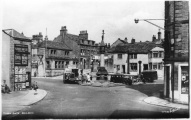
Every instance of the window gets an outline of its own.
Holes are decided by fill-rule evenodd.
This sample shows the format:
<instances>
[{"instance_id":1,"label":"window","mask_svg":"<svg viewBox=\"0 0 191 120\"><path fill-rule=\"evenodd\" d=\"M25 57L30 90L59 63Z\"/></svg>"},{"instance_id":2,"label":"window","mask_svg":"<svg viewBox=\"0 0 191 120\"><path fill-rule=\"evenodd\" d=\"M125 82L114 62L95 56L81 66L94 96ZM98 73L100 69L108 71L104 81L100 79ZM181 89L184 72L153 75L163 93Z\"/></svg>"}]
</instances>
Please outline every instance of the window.
<instances>
[{"instance_id":1,"label":"window","mask_svg":"<svg viewBox=\"0 0 191 120\"><path fill-rule=\"evenodd\" d=\"M158 53L153 53L153 57L156 58L158 58Z\"/></svg>"},{"instance_id":2,"label":"window","mask_svg":"<svg viewBox=\"0 0 191 120\"><path fill-rule=\"evenodd\" d=\"M117 65L117 70L120 70L120 65Z\"/></svg>"},{"instance_id":3,"label":"window","mask_svg":"<svg viewBox=\"0 0 191 120\"><path fill-rule=\"evenodd\" d=\"M129 54L129 58L132 59L137 59L137 54Z\"/></svg>"},{"instance_id":4,"label":"window","mask_svg":"<svg viewBox=\"0 0 191 120\"><path fill-rule=\"evenodd\" d=\"M122 59L122 54L118 54L118 59Z\"/></svg>"},{"instance_id":5,"label":"window","mask_svg":"<svg viewBox=\"0 0 191 120\"><path fill-rule=\"evenodd\" d=\"M69 51L65 51L65 55L69 55Z\"/></svg>"},{"instance_id":6,"label":"window","mask_svg":"<svg viewBox=\"0 0 191 120\"><path fill-rule=\"evenodd\" d=\"M149 69L152 70L152 63L149 63Z\"/></svg>"},{"instance_id":7,"label":"window","mask_svg":"<svg viewBox=\"0 0 191 120\"><path fill-rule=\"evenodd\" d=\"M181 66L181 93L184 94L188 94L189 88L189 67L187 66Z\"/></svg>"},{"instance_id":8,"label":"window","mask_svg":"<svg viewBox=\"0 0 191 120\"><path fill-rule=\"evenodd\" d=\"M46 68L51 68L50 63L50 61L46 61Z\"/></svg>"},{"instance_id":9,"label":"window","mask_svg":"<svg viewBox=\"0 0 191 120\"><path fill-rule=\"evenodd\" d=\"M148 64L143 64L143 68L144 70L148 70Z\"/></svg>"},{"instance_id":10,"label":"window","mask_svg":"<svg viewBox=\"0 0 191 120\"><path fill-rule=\"evenodd\" d=\"M153 70L156 70L157 68L157 63L153 63Z\"/></svg>"},{"instance_id":11,"label":"window","mask_svg":"<svg viewBox=\"0 0 191 120\"><path fill-rule=\"evenodd\" d=\"M161 70L162 68L162 63L158 63L158 69Z\"/></svg>"},{"instance_id":12,"label":"window","mask_svg":"<svg viewBox=\"0 0 191 120\"><path fill-rule=\"evenodd\" d=\"M58 68L58 63L59 62L55 61L55 68Z\"/></svg>"},{"instance_id":13,"label":"window","mask_svg":"<svg viewBox=\"0 0 191 120\"><path fill-rule=\"evenodd\" d=\"M137 63L130 63L130 67L131 71L137 71Z\"/></svg>"},{"instance_id":14,"label":"window","mask_svg":"<svg viewBox=\"0 0 191 120\"><path fill-rule=\"evenodd\" d=\"M159 51L159 58L163 58L163 52L161 51Z\"/></svg>"}]
</instances>

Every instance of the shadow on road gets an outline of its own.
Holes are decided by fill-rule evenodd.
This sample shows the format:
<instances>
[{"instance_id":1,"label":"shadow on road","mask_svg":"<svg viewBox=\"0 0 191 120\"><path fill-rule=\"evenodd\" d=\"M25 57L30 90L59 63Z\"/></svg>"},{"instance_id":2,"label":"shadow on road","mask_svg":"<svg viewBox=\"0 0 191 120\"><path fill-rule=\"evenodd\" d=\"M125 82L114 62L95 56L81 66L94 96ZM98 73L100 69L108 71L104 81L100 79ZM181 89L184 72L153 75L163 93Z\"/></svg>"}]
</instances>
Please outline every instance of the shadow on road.
<instances>
[{"instance_id":1,"label":"shadow on road","mask_svg":"<svg viewBox=\"0 0 191 120\"><path fill-rule=\"evenodd\" d=\"M164 89L164 84L163 84L160 82L156 82L152 83L147 83L145 84L131 85L132 86L128 85L125 87L130 88L136 90L137 90L149 96L155 96L159 97L159 92Z\"/></svg>"}]
</instances>

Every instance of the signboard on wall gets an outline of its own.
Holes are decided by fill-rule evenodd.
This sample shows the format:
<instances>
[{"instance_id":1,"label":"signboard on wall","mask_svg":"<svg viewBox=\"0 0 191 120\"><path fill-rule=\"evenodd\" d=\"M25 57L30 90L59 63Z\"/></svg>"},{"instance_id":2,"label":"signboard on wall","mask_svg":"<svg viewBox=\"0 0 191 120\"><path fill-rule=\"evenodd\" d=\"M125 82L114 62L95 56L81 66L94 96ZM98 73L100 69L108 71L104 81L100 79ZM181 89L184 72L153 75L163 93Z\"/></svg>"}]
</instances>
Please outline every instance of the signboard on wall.
<instances>
[{"instance_id":1,"label":"signboard on wall","mask_svg":"<svg viewBox=\"0 0 191 120\"><path fill-rule=\"evenodd\" d=\"M14 60L15 65L22 65L27 66L28 64L28 46L27 45L15 44L14 48L15 50L15 62Z\"/></svg>"}]
</instances>

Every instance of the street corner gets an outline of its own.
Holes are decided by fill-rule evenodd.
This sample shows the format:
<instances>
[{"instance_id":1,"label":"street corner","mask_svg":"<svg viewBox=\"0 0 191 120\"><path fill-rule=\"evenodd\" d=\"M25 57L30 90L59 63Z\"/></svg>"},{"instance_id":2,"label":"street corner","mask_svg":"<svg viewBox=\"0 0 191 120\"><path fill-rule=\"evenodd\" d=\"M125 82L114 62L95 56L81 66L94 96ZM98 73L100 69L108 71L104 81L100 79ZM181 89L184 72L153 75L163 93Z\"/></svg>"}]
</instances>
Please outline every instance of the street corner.
<instances>
[{"instance_id":1,"label":"street corner","mask_svg":"<svg viewBox=\"0 0 191 120\"><path fill-rule=\"evenodd\" d=\"M24 105L26 105L26 106L35 104L36 103L40 101L46 97L47 93L47 91L42 89L38 89L37 91L33 90L30 90L28 95L24 97L29 98L30 98L29 103Z\"/></svg>"}]
</instances>

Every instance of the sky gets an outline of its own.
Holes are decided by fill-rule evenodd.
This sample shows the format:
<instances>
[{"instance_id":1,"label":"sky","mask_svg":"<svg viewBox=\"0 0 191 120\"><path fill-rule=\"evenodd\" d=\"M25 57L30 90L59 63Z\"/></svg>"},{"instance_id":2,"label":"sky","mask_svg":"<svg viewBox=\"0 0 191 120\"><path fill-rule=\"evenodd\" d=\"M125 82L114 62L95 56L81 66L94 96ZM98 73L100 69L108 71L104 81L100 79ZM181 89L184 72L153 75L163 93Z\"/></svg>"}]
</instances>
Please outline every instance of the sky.
<instances>
[{"instance_id":1,"label":"sky","mask_svg":"<svg viewBox=\"0 0 191 120\"><path fill-rule=\"evenodd\" d=\"M25 36L30 37L33 35L39 34L41 31L44 37L46 34L46 28L47 30L47 35L49 40L52 40L60 34L60 30L62 26L67 26L68 33L72 34L79 35L80 31L87 30L88 34L89 40L93 40L97 42L95 43L101 42L102 30L106 31L105 32L104 41L111 44L119 38L123 40L127 37L129 43L133 37L137 42L142 41L142 42L147 40L151 41L153 35L157 35L159 28L156 27L144 21L139 21L139 23L135 25L134 18L145 19L164 19L164 0L155 1L135 0L131 1L125 0L2 0L2 29L14 29L19 32L23 32ZM164 28L164 20L150 21ZM161 30L162 34L162 38L164 38L164 32L165 31Z\"/></svg>"}]
</instances>

